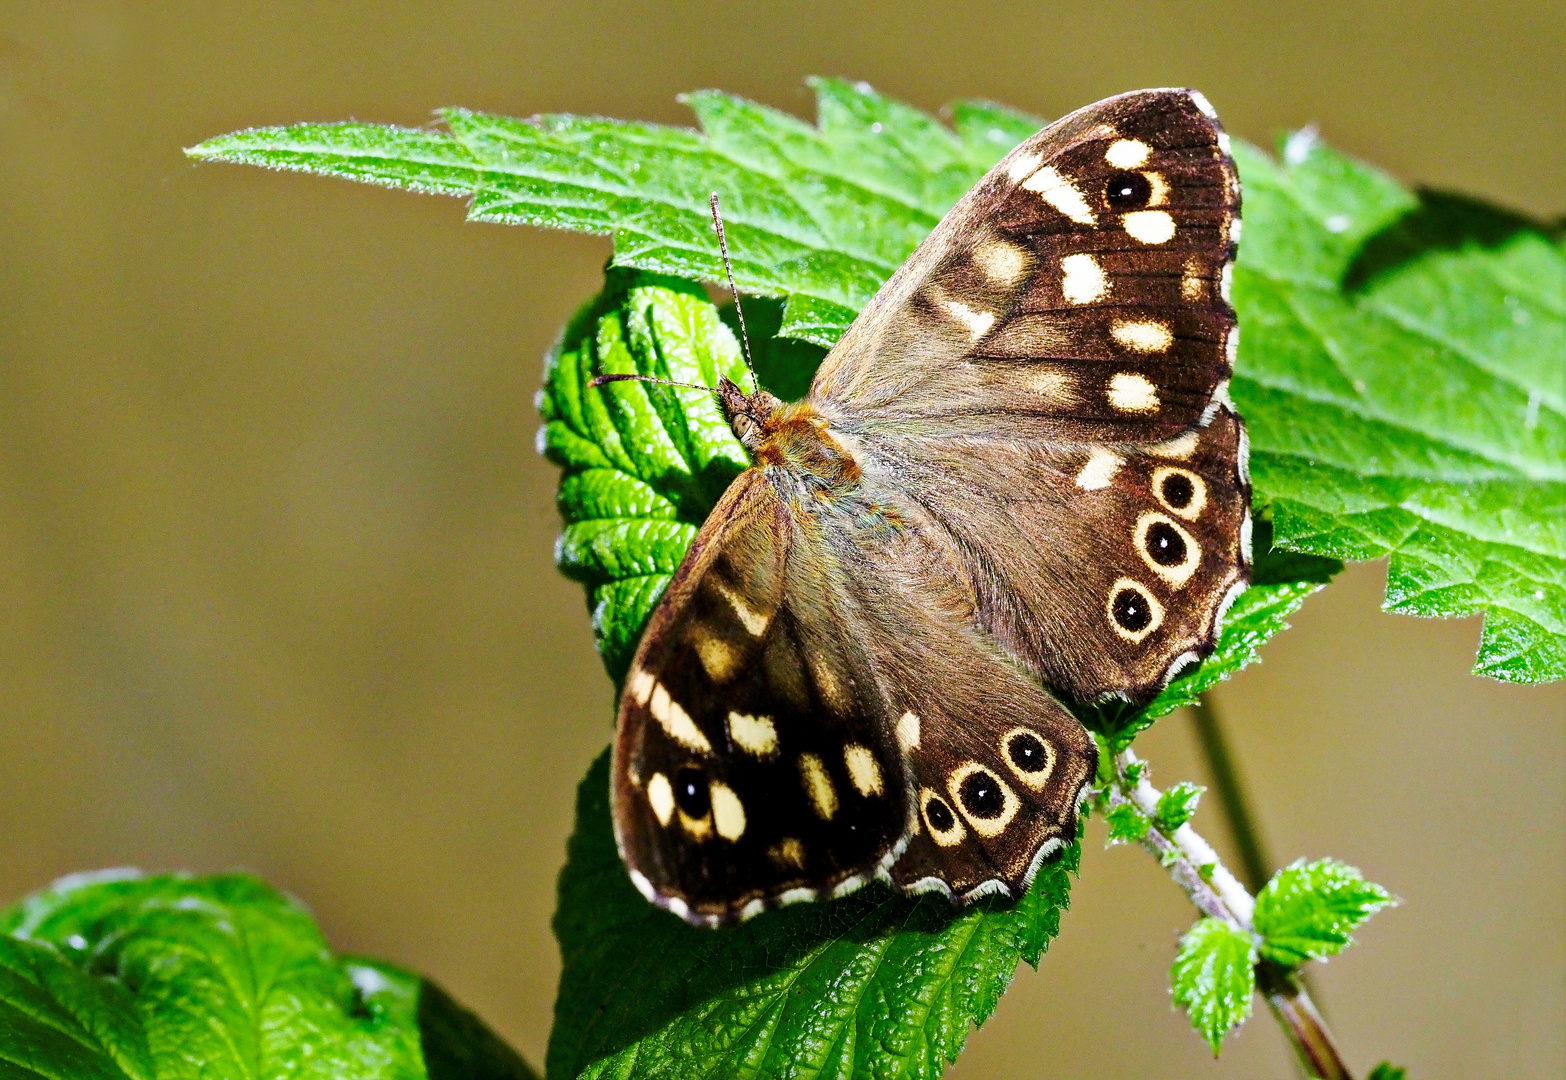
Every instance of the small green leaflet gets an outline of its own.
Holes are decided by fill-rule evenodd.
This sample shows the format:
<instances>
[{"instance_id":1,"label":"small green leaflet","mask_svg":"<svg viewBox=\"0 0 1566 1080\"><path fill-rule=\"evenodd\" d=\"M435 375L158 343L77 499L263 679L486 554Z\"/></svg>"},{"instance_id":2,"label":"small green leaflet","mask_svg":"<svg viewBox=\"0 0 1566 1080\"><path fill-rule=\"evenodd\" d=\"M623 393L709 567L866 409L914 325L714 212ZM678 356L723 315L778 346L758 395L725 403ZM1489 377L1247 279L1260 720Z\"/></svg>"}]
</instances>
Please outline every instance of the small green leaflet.
<instances>
[{"instance_id":1,"label":"small green leaflet","mask_svg":"<svg viewBox=\"0 0 1566 1080\"><path fill-rule=\"evenodd\" d=\"M1123 802L1110 807L1105 814L1105 820L1108 831L1106 844L1111 845L1125 843L1140 842L1146 837L1151 826L1150 820L1135 806L1128 802Z\"/></svg>"},{"instance_id":2,"label":"small green leaflet","mask_svg":"<svg viewBox=\"0 0 1566 1080\"><path fill-rule=\"evenodd\" d=\"M1382 1062L1376 1066L1365 1080L1406 1080L1406 1072L1404 1068L1391 1065L1390 1062Z\"/></svg>"},{"instance_id":3,"label":"small green leaflet","mask_svg":"<svg viewBox=\"0 0 1566 1080\"><path fill-rule=\"evenodd\" d=\"M1245 234L1234 287L1243 335L1233 393L1251 428L1257 512L1273 517L1278 548L1338 559L1390 558L1387 607L1411 615L1485 617L1476 671L1502 680L1539 682L1566 677L1566 379L1566 253L1544 228L1459 199L1416 198L1376 171L1296 135L1282 164L1236 143L1245 192ZM969 185L1040 122L997 106L962 102L950 108L954 130L859 83L817 80L817 125L714 91L688 96L702 131L566 116L517 120L453 109L443 113L447 131L345 123L258 129L213 138L188 151L195 159L243 162L470 198L470 217L615 235L615 264L708 281L722 276L707 217L707 192L723 195L738 283L753 293L787 297L777 334L830 346L873 292ZM655 574L642 574L625 599L631 607L647 607ZM649 543L669 543L667 527Z\"/></svg>"},{"instance_id":4,"label":"small green leaflet","mask_svg":"<svg viewBox=\"0 0 1566 1080\"><path fill-rule=\"evenodd\" d=\"M1382 887L1366 880L1356 868L1328 859L1308 863L1300 860L1279 871L1258 894L1252 924L1263 939L1261 954L1267 959L1291 968L1311 959L1325 959L1352 944L1351 932L1383 908L1396 904L1395 898Z\"/></svg>"},{"instance_id":5,"label":"small green leaflet","mask_svg":"<svg viewBox=\"0 0 1566 1080\"><path fill-rule=\"evenodd\" d=\"M1193 1027L1208 1043L1216 1056L1223 1036L1246 1020L1251 1014L1257 956L1252 935L1218 919L1204 917L1184 935L1171 970L1171 992L1176 1005L1186 1009Z\"/></svg>"},{"instance_id":6,"label":"small green leaflet","mask_svg":"<svg viewBox=\"0 0 1566 1080\"><path fill-rule=\"evenodd\" d=\"M738 1080L776 1076L935 1078L960 1051L970 1028L990 1016L1021 960L1036 966L1058 926L1080 850L1076 844L1042 866L1028 895L1018 902L982 900L957 913L943 897L903 898L877 883L834 903L792 905L721 932L695 928L647 903L630 883L615 847L608 808L608 753L594 764L579 789L576 827L560 882L555 931L561 945L563 968L546 1071L551 1080L584 1077Z\"/></svg>"},{"instance_id":7,"label":"small green leaflet","mask_svg":"<svg viewBox=\"0 0 1566 1080\"><path fill-rule=\"evenodd\" d=\"M476 1019L431 984L389 965L333 956L304 908L247 875L148 877L122 871L68 878L0 913L0 1074L20 1080L201 1080L218 1074L230 1080L529 1080L536 1075Z\"/></svg>"},{"instance_id":8,"label":"small green leaflet","mask_svg":"<svg viewBox=\"0 0 1566 1080\"><path fill-rule=\"evenodd\" d=\"M1194 816L1204 788L1188 781L1181 781L1165 791L1157 803L1155 823L1159 830L1166 835L1171 835Z\"/></svg>"}]
</instances>

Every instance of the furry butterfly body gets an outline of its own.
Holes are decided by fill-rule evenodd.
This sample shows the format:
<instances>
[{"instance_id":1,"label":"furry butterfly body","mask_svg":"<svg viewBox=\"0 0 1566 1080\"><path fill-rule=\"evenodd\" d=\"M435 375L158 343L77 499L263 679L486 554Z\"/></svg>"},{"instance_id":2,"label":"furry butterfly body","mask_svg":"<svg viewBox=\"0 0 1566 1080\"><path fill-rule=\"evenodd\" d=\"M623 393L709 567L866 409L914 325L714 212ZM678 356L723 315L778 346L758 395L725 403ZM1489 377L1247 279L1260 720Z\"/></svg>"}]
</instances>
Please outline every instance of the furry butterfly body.
<instances>
[{"instance_id":1,"label":"furry butterfly body","mask_svg":"<svg viewBox=\"0 0 1566 1080\"><path fill-rule=\"evenodd\" d=\"M1112 695L1143 702L1214 646L1223 610L1246 584L1250 560L1245 431L1225 392L1238 338L1227 290L1239 229L1239 182L1211 108L1189 90L1124 94L1065 117L1016 148L949 213L828 354L805 401L791 405L723 380L718 402L752 461L709 516L646 629L621 696L611 787L617 842L635 883L648 898L698 924L720 925L784 902L843 894L877 875L906 892L938 890L958 901L1025 890L1043 858L1072 839L1097 760L1094 742L1056 695L1079 702Z\"/></svg>"}]
</instances>

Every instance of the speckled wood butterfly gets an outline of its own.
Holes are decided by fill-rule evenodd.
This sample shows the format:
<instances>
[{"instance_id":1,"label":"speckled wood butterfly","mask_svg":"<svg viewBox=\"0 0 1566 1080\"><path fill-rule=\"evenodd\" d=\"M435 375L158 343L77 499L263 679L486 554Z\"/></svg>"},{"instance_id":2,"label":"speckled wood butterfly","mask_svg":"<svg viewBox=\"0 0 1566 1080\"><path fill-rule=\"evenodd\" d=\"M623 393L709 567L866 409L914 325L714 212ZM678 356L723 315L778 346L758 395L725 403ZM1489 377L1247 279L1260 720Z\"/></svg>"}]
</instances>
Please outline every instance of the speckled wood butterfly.
<instances>
[{"instance_id":1,"label":"speckled wood butterfly","mask_svg":"<svg viewBox=\"0 0 1566 1080\"><path fill-rule=\"evenodd\" d=\"M613 760L612 801L617 843L636 885L652 901L699 925L720 925L790 901L841 895L877 876L906 892L940 891L959 903L987 894L1021 895L1045 856L1071 840L1096 766L1095 742L1059 700L1150 699L1177 671L1212 651L1224 610L1246 585L1250 563L1246 432L1226 393L1239 335L1228 291L1240 228L1238 176L1211 106L1192 90L1147 90L1104 100L1052 124L1013 150L962 199L883 287L824 360L806 399L794 405L723 379L718 403L753 462L711 512L648 625L623 688Z\"/></svg>"}]
</instances>

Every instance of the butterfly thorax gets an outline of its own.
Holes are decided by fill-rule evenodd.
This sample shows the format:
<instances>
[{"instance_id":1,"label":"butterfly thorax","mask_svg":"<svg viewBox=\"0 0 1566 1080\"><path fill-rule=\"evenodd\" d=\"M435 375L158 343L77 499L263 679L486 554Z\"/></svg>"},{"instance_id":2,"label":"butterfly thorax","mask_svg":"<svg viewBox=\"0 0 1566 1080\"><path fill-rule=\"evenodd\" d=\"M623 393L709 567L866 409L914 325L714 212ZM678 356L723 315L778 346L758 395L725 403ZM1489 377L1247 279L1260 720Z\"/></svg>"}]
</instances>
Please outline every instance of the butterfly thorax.
<instances>
[{"instance_id":1,"label":"butterfly thorax","mask_svg":"<svg viewBox=\"0 0 1566 1080\"><path fill-rule=\"evenodd\" d=\"M748 395L727 377L721 379L717 396L734 433L756 465L764 469L782 469L823 494L840 493L857 486L862 472L852 453L829 433L827 420L808 403L786 403L761 388Z\"/></svg>"}]
</instances>

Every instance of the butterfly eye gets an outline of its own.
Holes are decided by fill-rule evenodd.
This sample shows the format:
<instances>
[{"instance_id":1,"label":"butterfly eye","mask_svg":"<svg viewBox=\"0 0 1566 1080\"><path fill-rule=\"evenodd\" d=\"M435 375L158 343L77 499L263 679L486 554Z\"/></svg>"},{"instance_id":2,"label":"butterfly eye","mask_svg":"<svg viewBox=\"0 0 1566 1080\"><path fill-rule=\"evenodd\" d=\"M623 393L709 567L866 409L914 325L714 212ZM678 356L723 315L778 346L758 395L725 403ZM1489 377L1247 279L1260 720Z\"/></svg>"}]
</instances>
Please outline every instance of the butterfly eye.
<instances>
[{"instance_id":1,"label":"butterfly eye","mask_svg":"<svg viewBox=\"0 0 1566 1080\"><path fill-rule=\"evenodd\" d=\"M1182 510L1189 506L1195 494L1194 487L1190 478L1180 473L1171 473L1164 478L1161 490L1164 502L1173 509Z\"/></svg>"},{"instance_id":2,"label":"butterfly eye","mask_svg":"<svg viewBox=\"0 0 1566 1080\"><path fill-rule=\"evenodd\" d=\"M1156 522L1147 529L1145 541L1148 554L1154 562L1166 567L1178 566L1186 560L1187 546L1184 540L1172 526L1165 522Z\"/></svg>"},{"instance_id":3,"label":"butterfly eye","mask_svg":"<svg viewBox=\"0 0 1566 1080\"><path fill-rule=\"evenodd\" d=\"M681 811L690 818L696 820L705 819L711 808L711 799L707 780L700 770L688 766L681 769L676 776L674 787L675 799Z\"/></svg>"},{"instance_id":4,"label":"butterfly eye","mask_svg":"<svg viewBox=\"0 0 1566 1080\"><path fill-rule=\"evenodd\" d=\"M1133 209L1147 204L1152 194L1152 183L1140 172L1118 172L1111 175L1106 186L1106 201L1111 208L1117 210Z\"/></svg>"}]
</instances>

